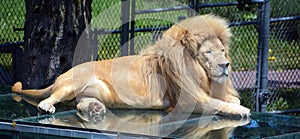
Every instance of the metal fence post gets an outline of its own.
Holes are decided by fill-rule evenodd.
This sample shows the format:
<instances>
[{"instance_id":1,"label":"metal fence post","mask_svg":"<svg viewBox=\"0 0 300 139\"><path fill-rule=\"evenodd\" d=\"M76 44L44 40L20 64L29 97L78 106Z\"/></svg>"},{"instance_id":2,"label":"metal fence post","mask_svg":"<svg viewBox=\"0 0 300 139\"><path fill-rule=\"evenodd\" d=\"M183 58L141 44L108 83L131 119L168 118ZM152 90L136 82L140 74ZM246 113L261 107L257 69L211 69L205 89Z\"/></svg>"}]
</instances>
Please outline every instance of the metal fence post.
<instances>
[{"instance_id":1,"label":"metal fence post","mask_svg":"<svg viewBox=\"0 0 300 139\"><path fill-rule=\"evenodd\" d=\"M23 42L18 42L14 43L8 44L6 50L8 51L2 51L0 52L11 53L12 55L12 83L20 81L24 81L22 79L23 68L23 64L24 54L22 49L21 46L24 46Z\"/></svg>"},{"instance_id":2,"label":"metal fence post","mask_svg":"<svg viewBox=\"0 0 300 139\"><path fill-rule=\"evenodd\" d=\"M121 17L122 23L121 32L120 36L121 34L121 56L125 56L128 55L128 49L129 33L129 28L130 12L130 0L122 0L121 7Z\"/></svg>"},{"instance_id":3,"label":"metal fence post","mask_svg":"<svg viewBox=\"0 0 300 139\"><path fill-rule=\"evenodd\" d=\"M195 0L189 0L188 0L188 4L190 8L188 10L188 16L191 17L196 15L195 10L196 7L197 9ZM196 0L197 1L199 0Z\"/></svg>"},{"instance_id":4,"label":"metal fence post","mask_svg":"<svg viewBox=\"0 0 300 139\"><path fill-rule=\"evenodd\" d=\"M98 42L99 44L98 39L98 35L97 31L98 33L97 29L94 29L93 34L92 32L93 38L92 40L93 44L92 42L93 48L97 48L97 52L95 56L96 56L95 59L96 60L98 60L99 59L98 48L99 50L98 46Z\"/></svg>"},{"instance_id":5,"label":"metal fence post","mask_svg":"<svg viewBox=\"0 0 300 139\"><path fill-rule=\"evenodd\" d=\"M131 25L130 30L130 55L134 55L135 54L134 45L135 29L135 17L136 7L135 9L136 5L136 1L134 0L132 0L131 7L131 16L130 27Z\"/></svg>"},{"instance_id":6,"label":"metal fence post","mask_svg":"<svg viewBox=\"0 0 300 139\"><path fill-rule=\"evenodd\" d=\"M255 90L256 96L256 111L262 112L266 112L267 106L267 98L269 94L268 87L268 53L269 47L268 49L269 39L269 32L270 12L270 0L264 0L264 1L259 12L259 26L258 31L259 31L258 52L257 75L256 88L256 92Z\"/></svg>"}]
</instances>

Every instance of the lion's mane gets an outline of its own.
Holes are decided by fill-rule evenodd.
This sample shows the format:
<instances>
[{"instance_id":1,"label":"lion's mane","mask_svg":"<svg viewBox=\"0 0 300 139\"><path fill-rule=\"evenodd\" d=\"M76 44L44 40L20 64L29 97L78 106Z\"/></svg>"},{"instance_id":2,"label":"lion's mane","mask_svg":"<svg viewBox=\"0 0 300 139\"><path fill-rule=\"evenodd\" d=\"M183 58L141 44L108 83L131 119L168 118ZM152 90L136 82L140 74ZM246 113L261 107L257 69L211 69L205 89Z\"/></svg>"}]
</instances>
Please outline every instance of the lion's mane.
<instances>
[{"instance_id":1,"label":"lion's mane","mask_svg":"<svg viewBox=\"0 0 300 139\"><path fill-rule=\"evenodd\" d=\"M227 22L223 19L213 15L203 15L185 20L173 26L163 34L162 38L157 41L154 45L148 47L140 52L141 55L146 57L146 61L143 65L143 72L146 82L150 87L150 93L161 91L164 91L168 97L171 107L175 106L181 93L185 93L191 95L194 99L201 97L201 95L210 95L211 86L210 88L211 80L203 67L196 58L198 54L198 50L202 43L207 39L217 37L222 42L225 47L225 53L227 58L229 59L228 48L230 41L231 33ZM237 92L235 91L229 77L226 82L226 93L234 96L238 96Z\"/></svg>"}]
</instances>

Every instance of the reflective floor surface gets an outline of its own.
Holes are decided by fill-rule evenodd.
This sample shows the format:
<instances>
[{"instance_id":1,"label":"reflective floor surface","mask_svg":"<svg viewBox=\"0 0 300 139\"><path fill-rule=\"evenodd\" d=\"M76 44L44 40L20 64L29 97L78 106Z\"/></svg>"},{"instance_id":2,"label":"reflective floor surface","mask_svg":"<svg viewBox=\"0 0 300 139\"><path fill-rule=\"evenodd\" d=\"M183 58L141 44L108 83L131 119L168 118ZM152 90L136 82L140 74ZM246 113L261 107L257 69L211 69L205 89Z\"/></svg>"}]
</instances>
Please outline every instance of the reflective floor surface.
<instances>
[{"instance_id":1,"label":"reflective floor surface","mask_svg":"<svg viewBox=\"0 0 300 139\"><path fill-rule=\"evenodd\" d=\"M300 138L300 117L296 117L281 115L277 115L265 113L252 113L251 119L237 117L215 116L204 116L197 114L168 113L164 111L146 110L110 110L105 114L95 118L89 117L82 113L75 110L71 110L73 106L57 105L58 111L55 115L50 115L39 112L36 107L32 105L35 101L28 101L29 98L22 98L10 94L0 96L0 137L14 137L22 135L25 138L37 137L48 134L50 138L118 138L122 137L139 138L158 138L162 137L177 138L264 138ZM18 134L13 133L17 130Z\"/></svg>"}]
</instances>

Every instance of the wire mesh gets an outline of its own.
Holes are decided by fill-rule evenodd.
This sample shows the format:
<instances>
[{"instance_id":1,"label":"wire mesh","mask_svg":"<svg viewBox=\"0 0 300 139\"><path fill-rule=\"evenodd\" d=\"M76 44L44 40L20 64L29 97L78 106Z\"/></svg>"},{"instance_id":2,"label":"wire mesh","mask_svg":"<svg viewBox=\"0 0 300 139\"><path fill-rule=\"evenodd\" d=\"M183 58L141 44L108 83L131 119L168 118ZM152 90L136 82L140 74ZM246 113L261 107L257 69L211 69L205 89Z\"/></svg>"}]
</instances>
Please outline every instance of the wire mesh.
<instances>
[{"instance_id":1,"label":"wire mesh","mask_svg":"<svg viewBox=\"0 0 300 139\"><path fill-rule=\"evenodd\" d=\"M1 60L0 67L0 84L11 84L13 81L12 64L12 54L8 53L1 53L0 56L0 62Z\"/></svg>"},{"instance_id":2,"label":"wire mesh","mask_svg":"<svg viewBox=\"0 0 300 139\"><path fill-rule=\"evenodd\" d=\"M0 11L1 18L0 19L0 33L1 31L0 38L0 44L7 43L5 42L10 42L23 41L23 37L24 35L22 31L18 31L21 29L22 30L24 25L25 17L25 2L22 0L5 0L0 2L1 6Z\"/></svg>"},{"instance_id":3,"label":"wire mesh","mask_svg":"<svg viewBox=\"0 0 300 139\"><path fill-rule=\"evenodd\" d=\"M25 2L22 0L6 0L0 2L1 6L0 11L1 18L0 19L0 44L4 44L23 41L23 39L24 35L22 31L23 29L25 18ZM12 61L13 61L12 57L11 48L8 48L6 44L5 47L1 45L0 48L0 85L11 85L13 81L13 70Z\"/></svg>"},{"instance_id":4,"label":"wire mesh","mask_svg":"<svg viewBox=\"0 0 300 139\"><path fill-rule=\"evenodd\" d=\"M269 82L268 84L271 94L268 100L268 110L270 111L277 110L296 109L300 107L300 55L300 20L274 20L276 19L285 17L286 18L298 16L299 17L300 13L299 11L300 5L298 1L294 0L275 0L271 2L272 11L271 9L271 17L274 21L270 23L269 64L269 72L268 76Z\"/></svg>"}]
</instances>

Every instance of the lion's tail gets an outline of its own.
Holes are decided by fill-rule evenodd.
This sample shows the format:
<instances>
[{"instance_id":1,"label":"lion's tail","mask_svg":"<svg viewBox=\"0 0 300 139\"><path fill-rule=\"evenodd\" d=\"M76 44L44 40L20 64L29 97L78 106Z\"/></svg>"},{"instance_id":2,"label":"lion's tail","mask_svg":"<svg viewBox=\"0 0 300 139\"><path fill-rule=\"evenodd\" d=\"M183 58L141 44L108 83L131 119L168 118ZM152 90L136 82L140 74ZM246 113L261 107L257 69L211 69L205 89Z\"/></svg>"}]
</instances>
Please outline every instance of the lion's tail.
<instances>
[{"instance_id":1,"label":"lion's tail","mask_svg":"<svg viewBox=\"0 0 300 139\"><path fill-rule=\"evenodd\" d=\"M48 87L44 89L36 90L23 90L22 87L22 83L20 82L18 82L14 84L12 88L12 92L23 94L31 97L38 98L45 98L51 95L51 91L53 87L53 85L51 85Z\"/></svg>"}]
</instances>

